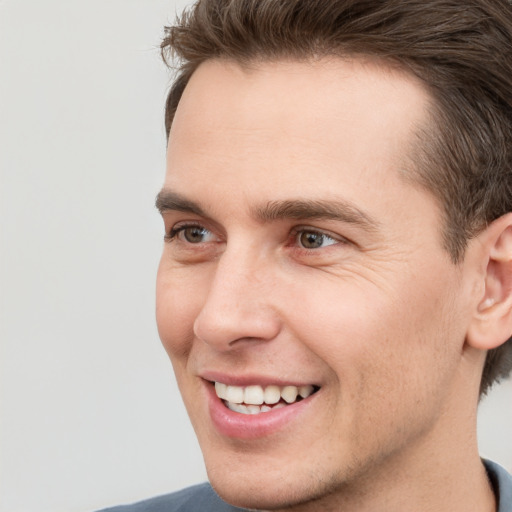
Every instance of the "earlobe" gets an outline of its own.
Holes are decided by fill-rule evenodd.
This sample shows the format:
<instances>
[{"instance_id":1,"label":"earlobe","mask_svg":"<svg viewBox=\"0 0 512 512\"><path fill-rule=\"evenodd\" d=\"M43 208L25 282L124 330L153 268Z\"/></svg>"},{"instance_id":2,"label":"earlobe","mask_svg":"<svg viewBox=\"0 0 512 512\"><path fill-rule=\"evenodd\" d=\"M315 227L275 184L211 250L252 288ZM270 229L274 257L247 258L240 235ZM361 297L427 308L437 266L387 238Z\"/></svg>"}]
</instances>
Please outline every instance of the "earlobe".
<instances>
[{"instance_id":1,"label":"earlobe","mask_svg":"<svg viewBox=\"0 0 512 512\"><path fill-rule=\"evenodd\" d=\"M499 346L509 339L512 334L512 213L501 217L490 224L478 237L483 249L483 255L485 259L484 286L484 293L480 299L467 334L467 343L473 347L482 350L489 350Z\"/></svg>"}]
</instances>

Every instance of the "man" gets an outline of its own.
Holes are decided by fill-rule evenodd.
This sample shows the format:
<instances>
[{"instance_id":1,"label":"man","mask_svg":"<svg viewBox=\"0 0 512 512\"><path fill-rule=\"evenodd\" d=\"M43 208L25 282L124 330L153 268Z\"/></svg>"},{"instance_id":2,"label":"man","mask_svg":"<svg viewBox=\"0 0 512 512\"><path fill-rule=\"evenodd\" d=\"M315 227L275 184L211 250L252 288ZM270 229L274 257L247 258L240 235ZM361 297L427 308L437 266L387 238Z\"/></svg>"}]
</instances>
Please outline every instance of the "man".
<instances>
[{"instance_id":1,"label":"man","mask_svg":"<svg viewBox=\"0 0 512 512\"><path fill-rule=\"evenodd\" d=\"M165 55L174 51L181 60L180 73L167 99L166 122L169 139L166 179L156 201L165 223L165 242L157 282L157 319L160 336L173 364L178 383L204 455L210 483L119 510L227 511L239 507L259 510L504 512L512 510L512 479L500 466L480 460L476 443L476 412L479 397L497 380L509 375L512 365L512 183L512 8L508 0L321 0L208 0L199 2L176 26L169 28L162 46Z\"/></svg>"}]
</instances>

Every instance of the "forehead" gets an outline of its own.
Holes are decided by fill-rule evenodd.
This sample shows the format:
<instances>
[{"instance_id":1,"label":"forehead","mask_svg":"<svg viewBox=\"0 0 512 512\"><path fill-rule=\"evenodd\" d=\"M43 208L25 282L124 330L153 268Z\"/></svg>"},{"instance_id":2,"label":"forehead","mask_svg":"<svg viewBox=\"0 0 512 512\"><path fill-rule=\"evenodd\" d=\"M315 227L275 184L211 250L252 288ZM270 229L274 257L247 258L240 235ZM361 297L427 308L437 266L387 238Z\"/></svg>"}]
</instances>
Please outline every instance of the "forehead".
<instances>
[{"instance_id":1,"label":"forehead","mask_svg":"<svg viewBox=\"0 0 512 512\"><path fill-rule=\"evenodd\" d=\"M288 61L254 62L242 65L230 60L209 60L201 64L193 74L186 87L177 110L175 121L181 123L192 116L199 115L209 128L217 123L231 122L233 127L243 127L247 122L254 128L268 120L269 113L273 113L273 122L283 126L294 117L299 117L306 121L320 120L324 117L335 115L344 121L356 116L354 128L363 125L368 129L378 117L379 127L398 116L402 116L404 121L415 120L423 108L422 103L429 100L429 95L422 81L396 66L377 60L332 57L309 61ZM296 128L307 129L306 124L302 123ZM224 107L236 105L236 109ZM196 131L200 126L192 126Z\"/></svg>"},{"instance_id":2,"label":"forehead","mask_svg":"<svg viewBox=\"0 0 512 512\"><path fill-rule=\"evenodd\" d=\"M173 188L185 182L192 186L203 179L236 182L241 188L246 177L260 193L278 196L286 189L287 194L302 194L307 186L309 193L320 197L335 184L342 186L348 180L361 182L383 178L393 170L396 177L411 166L409 156L419 128L425 123L430 97L421 82L405 72L367 60L331 58L312 61L285 61L252 63L243 67L233 61L215 60L204 62L192 76L183 94L170 131L166 185Z\"/></svg>"}]
</instances>

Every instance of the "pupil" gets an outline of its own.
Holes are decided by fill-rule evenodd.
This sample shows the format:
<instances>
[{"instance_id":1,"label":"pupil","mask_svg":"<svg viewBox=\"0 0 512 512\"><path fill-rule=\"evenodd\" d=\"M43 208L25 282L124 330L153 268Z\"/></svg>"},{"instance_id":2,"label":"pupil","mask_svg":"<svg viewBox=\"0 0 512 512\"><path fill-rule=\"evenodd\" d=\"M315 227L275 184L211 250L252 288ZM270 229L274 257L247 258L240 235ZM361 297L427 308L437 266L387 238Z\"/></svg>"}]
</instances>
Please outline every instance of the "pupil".
<instances>
[{"instance_id":1,"label":"pupil","mask_svg":"<svg viewBox=\"0 0 512 512\"><path fill-rule=\"evenodd\" d=\"M202 237L204 236L204 228L193 227L184 230L184 236L187 241L191 243L197 243L202 241Z\"/></svg>"},{"instance_id":2,"label":"pupil","mask_svg":"<svg viewBox=\"0 0 512 512\"><path fill-rule=\"evenodd\" d=\"M300 237L300 241L303 247L311 249L321 247L323 240L323 235L319 233L309 232L303 232Z\"/></svg>"}]
</instances>

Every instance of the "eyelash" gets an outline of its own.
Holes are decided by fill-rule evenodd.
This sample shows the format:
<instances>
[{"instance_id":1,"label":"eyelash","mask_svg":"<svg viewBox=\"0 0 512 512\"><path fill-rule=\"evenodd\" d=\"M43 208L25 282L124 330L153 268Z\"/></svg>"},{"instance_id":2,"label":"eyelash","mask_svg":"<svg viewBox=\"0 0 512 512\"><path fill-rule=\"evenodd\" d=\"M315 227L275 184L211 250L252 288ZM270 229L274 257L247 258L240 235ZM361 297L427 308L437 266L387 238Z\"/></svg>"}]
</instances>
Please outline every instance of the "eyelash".
<instances>
[{"instance_id":1,"label":"eyelash","mask_svg":"<svg viewBox=\"0 0 512 512\"><path fill-rule=\"evenodd\" d=\"M202 229L206 231L211 231L198 223L189 223L175 226L169 230L169 231L165 236L166 241L172 242L178 235L187 229L195 228Z\"/></svg>"},{"instance_id":2,"label":"eyelash","mask_svg":"<svg viewBox=\"0 0 512 512\"><path fill-rule=\"evenodd\" d=\"M298 249L302 251L315 252L321 249L325 249L329 247L343 242L344 240L339 237L319 229L317 229L310 227L300 226L293 229L290 234L291 245L294 245ZM303 243L301 243L300 238L305 234L321 237L321 244L327 240L333 242L323 247L305 247Z\"/></svg>"},{"instance_id":3,"label":"eyelash","mask_svg":"<svg viewBox=\"0 0 512 512\"><path fill-rule=\"evenodd\" d=\"M328 233L322 230L304 226L299 226L292 229L289 235L287 246L295 246L299 251L315 252L319 249L325 249L333 245L347 243L348 241L342 237ZM189 223L175 226L166 234L165 239L166 241L171 242L176 239L179 235L181 233L188 229L197 228L211 233L211 231L198 223ZM299 237L305 234L317 235L321 238L323 243L327 239L333 242L324 247L306 247L299 242ZM185 241L183 242L192 245L197 245L191 242Z\"/></svg>"}]
</instances>

